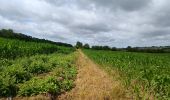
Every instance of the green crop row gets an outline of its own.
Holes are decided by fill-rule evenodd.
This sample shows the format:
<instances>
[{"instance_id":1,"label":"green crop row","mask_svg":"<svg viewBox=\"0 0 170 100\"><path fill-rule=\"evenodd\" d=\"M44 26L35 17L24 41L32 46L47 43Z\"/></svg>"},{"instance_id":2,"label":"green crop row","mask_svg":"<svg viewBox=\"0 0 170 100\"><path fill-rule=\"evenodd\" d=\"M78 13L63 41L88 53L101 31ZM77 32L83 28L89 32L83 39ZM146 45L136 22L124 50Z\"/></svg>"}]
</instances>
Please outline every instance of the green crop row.
<instances>
[{"instance_id":1,"label":"green crop row","mask_svg":"<svg viewBox=\"0 0 170 100\"><path fill-rule=\"evenodd\" d=\"M48 54L58 51L56 52L65 53L69 53L74 51L74 48L65 47L59 46L53 44L47 43L41 43L31 42L27 42L19 40L10 39L0 38L0 59L14 59L18 57L29 56L39 54Z\"/></svg>"},{"instance_id":2,"label":"green crop row","mask_svg":"<svg viewBox=\"0 0 170 100\"><path fill-rule=\"evenodd\" d=\"M164 99L170 99L170 54L158 54L142 53L122 52L116 51L118 52L109 51L105 51L87 50L83 50L85 54L86 54L97 63L98 63L103 66L107 66L111 68L112 69L118 69L120 72L120 74L123 79L123 81L127 87L132 88L135 93L136 93L137 97L141 98L145 98L144 95L140 95L143 94L140 92L143 92L150 96L153 95L157 98L161 100Z\"/></svg>"},{"instance_id":3,"label":"green crop row","mask_svg":"<svg viewBox=\"0 0 170 100\"><path fill-rule=\"evenodd\" d=\"M73 81L75 77L77 72L76 71L75 63L76 57L76 53L65 54L61 53L53 53L55 54L51 54L47 55L48 54L40 55L35 55L35 56L19 58L14 60L4 62L6 63L1 67L0 74L0 97L19 96L27 96L41 94L41 93L58 94L61 92L71 89L73 86Z\"/></svg>"}]
</instances>

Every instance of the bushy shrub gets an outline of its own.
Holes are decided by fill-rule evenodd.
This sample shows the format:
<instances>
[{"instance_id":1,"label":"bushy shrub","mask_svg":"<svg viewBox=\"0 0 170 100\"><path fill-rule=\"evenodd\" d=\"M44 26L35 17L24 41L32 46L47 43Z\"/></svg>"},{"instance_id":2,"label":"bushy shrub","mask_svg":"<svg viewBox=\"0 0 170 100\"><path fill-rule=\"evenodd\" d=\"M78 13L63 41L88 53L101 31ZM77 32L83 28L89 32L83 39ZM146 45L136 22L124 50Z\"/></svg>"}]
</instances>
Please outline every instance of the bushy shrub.
<instances>
[{"instance_id":1,"label":"bushy shrub","mask_svg":"<svg viewBox=\"0 0 170 100\"><path fill-rule=\"evenodd\" d=\"M29 79L30 79L31 75L32 74L28 72L19 64L14 64L10 66L9 66L5 69L4 70L2 73L4 76L10 76L11 78L15 77L16 80L15 83L20 83Z\"/></svg>"},{"instance_id":2,"label":"bushy shrub","mask_svg":"<svg viewBox=\"0 0 170 100\"><path fill-rule=\"evenodd\" d=\"M44 79L38 78L34 78L27 82L26 82L20 86L19 93L17 93L21 96L28 96L35 95L43 93L59 93L59 89L58 82L54 77L48 77Z\"/></svg>"},{"instance_id":3,"label":"bushy shrub","mask_svg":"<svg viewBox=\"0 0 170 100\"><path fill-rule=\"evenodd\" d=\"M16 79L13 75L12 77L8 75L3 75L5 74L0 73L0 97L13 96L15 96L17 92L18 88L15 83L16 81Z\"/></svg>"}]
</instances>

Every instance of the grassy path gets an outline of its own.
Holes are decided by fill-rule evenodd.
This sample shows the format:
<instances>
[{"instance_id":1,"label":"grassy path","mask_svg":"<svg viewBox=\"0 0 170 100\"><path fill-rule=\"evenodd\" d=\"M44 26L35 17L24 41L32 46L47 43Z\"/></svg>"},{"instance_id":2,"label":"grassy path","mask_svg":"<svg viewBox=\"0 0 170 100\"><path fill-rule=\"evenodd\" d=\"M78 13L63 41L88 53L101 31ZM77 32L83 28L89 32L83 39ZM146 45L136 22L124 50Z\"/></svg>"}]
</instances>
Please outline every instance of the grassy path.
<instances>
[{"instance_id":1,"label":"grassy path","mask_svg":"<svg viewBox=\"0 0 170 100\"><path fill-rule=\"evenodd\" d=\"M126 100L129 98L126 98L125 94L124 89L122 86L120 81L113 81L112 77L109 76L106 72L101 69L92 61L86 56L81 52L83 51L79 51L79 57L77 63L79 69L78 72L77 78L75 81L76 86L70 91L66 93L61 95L58 99L61 100Z\"/></svg>"}]
</instances>

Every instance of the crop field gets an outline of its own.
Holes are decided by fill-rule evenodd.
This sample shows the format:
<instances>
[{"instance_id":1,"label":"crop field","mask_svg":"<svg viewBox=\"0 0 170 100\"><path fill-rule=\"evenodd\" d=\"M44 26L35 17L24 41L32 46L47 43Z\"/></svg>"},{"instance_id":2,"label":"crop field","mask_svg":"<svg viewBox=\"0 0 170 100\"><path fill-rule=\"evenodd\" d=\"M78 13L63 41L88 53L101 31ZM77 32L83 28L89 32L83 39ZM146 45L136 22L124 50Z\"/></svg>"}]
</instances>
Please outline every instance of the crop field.
<instances>
[{"instance_id":1,"label":"crop field","mask_svg":"<svg viewBox=\"0 0 170 100\"><path fill-rule=\"evenodd\" d=\"M72 51L74 51L74 49L72 48L68 48L64 47L51 44L47 43L41 43L31 42L27 42L19 40L0 38L0 58L13 59L17 58L18 57L29 56L39 54L49 54L57 51L59 54L59 52L62 53L68 53Z\"/></svg>"},{"instance_id":2,"label":"crop field","mask_svg":"<svg viewBox=\"0 0 170 100\"><path fill-rule=\"evenodd\" d=\"M51 44L31 42L26 42L18 40L15 40L0 38L0 51L1 49L0 56L1 57L0 64L0 97L31 96L37 95L40 94L49 94L51 99L52 98L58 95L62 92L70 90L74 86L73 82L76 76L77 72L77 70L75 64L76 59L77 55L74 49L75 48L70 48L58 46Z\"/></svg>"},{"instance_id":3,"label":"crop field","mask_svg":"<svg viewBox=\"0 0 170 100\"><path fill-rule=\"evenodd\" d=\"M121 77L123 82L128 89L132 88L133 91L138 98L146 98L147 95L153 95L157 98L161 100L165 99L165 100L170 98L170 54L161 54L155 53L157 54L151 53L138 53L130 52L112 51L92 50L83 50L85 54L97 63L103 66L104 67L109 66L110 69L115 70L115 69L119 70L120 74Z\"/></svg>"},{"instance_id":4,"label":"crop field","mask_svg":"<svg viewBox=\"0 0 170 100\"><path fill-rule=\"evenodd\" d=\"M93 99L108 98L108 100L124 98L123 100L129 98L134 98L147 100L149 97L153 97L159 100L168 100L170 97L170 53L141 53L120 51L98 50L89 49L85 49L81 48L77 50L73 47L69 47L61 46L51 43L31 42L17 39L1 38L0 39L0 99L12 98L16 99L19 98L35 97L39 95L43 97L43 100L47 98L53 100L61 98L61 100L69 99L73 97L78 100L82 98ZM112 76L111 71L117 71L119 77L117 82L112 78L117 76ZM120 91L130 90L129 93L122 92ZM111 92L115 91L114 94ZM126 95L129 94L128 98ZM149 99L150 100L156 100L154 99Z\"/></svg>"}]
</instances>

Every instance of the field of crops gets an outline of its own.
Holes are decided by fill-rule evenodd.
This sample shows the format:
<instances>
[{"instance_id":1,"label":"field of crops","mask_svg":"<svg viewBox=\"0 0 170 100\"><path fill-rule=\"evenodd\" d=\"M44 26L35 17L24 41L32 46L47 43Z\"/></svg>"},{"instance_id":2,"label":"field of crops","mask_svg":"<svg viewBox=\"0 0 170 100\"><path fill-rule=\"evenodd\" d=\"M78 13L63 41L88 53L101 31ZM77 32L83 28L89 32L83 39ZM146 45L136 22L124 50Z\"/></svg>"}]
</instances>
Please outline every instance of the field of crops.
<instances>
[{"instance_id":1,"label":"field of crops","mask_svg":"<svg viewBox=\"0 0 170 100\"><path fill-rule=\"evenodd\" d=\"M0 98L3 97L27 96L31 96L41 94L46 94L50 95L51 98L58 95L63 92L69 90L74 86L73 82L76 76L77 72L77 70L75 66L75 63L77 55L74 49L74 48L63 47L52 44L47 43L25 42L24 41L8 39L0 38L0 51L1 49L0 56Z\"/></svg>"},{"instance_id":2,"label":"field of crops","mask_svg":"<svg viewBox=\"0 0 170 100\"><path fill-rule=\"evenodd\" d=\"M132 88L133 91L138 98L146 98L145 96L149 95L153 95L157 98L161 100L166 99L170 100L170 54L161 54L141 53L123 52L119 51L115 52L111 51L107 51L87 50L83 50L86 55L87 55L93 60L97 63L103 66L107 66L114 69L118 69L123 82L128 89Z\"/></svg>"},{"instance_id":3,"label":"field of crops","mask_svg":"<svg viewBox=\"0 0 170 100\"><path fill-rule=\"evenodd\" d=\"M25 97L33 96L41 94L42 95L47 95L51 98L54 98L60 94L64 92L69 90L74 87L73 81L75 80L77 73L76 64L75 64L77 57L77 53L73 47L66 47L48 43L27 42L21 40L0 38L0 94L0 98L13 97L22 97L27 96ZM145 99L149 96L153 96L161 100L170 99L170 53L137 53L131 52L113 51L91 50L83 50L83 52L93 60L104 68L109 68L109 70L118 70L120 75L120 79L124 84L125 87L135 94L136 97L140 99Z\"/></svg>"},{"instance_id":4,"label":"field of crops","mask_svg":"<svg viewBox=\"0 0 170 100\"><path fill-rule=\"evenodd\" d=\"M74 49L70 47L71 48L61 46L53 45L55 44L44 43L28 42L23 41L19 40L11 39L0 38L0 58L13 59L17 58L18 57L29 56L39 54L48 54L58 51L56 52L64 53L68 53L74 51Z\"/></svg>"}]
</instances>

